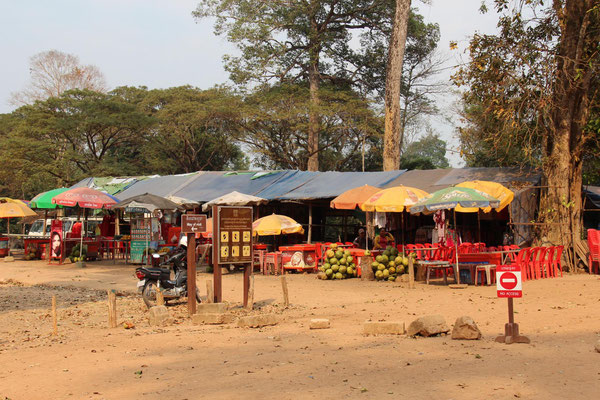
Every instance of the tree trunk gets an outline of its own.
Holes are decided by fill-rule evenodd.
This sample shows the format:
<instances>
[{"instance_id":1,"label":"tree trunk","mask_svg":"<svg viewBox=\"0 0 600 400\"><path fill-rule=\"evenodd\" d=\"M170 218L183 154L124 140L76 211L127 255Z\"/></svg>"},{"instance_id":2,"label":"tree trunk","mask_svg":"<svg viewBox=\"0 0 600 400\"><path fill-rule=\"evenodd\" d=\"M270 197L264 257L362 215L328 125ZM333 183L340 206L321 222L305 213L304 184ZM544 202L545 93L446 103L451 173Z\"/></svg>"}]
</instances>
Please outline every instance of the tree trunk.
<instances>
[{"instance_id":1,"label":"tree trunk","mask_svg":"<svg viewBox=\"0 0 600 400\"><path fill-rule=\"evenodd\" d=\"M316 21L316 16L311 17L311 36L309 50L310 63L309 68L309 79L310 101L308 136L307 144L308 146L308 152L307 171L319 171L319 157L318 159L320 121L318 108L319 104L319 53L320 51L318 37L318 27Z\"/></svg>"},{"instance_id":2,"label":"tree trunk","mask_svg":"<svg viewBox=\"0 0 600 400\"><path fill-rule=\"evenodd\" d=\"M383 171L399 169L400 163L400 151L402 143L401 130L401 119L400 94L403 60L406 42L408 22L411 0L396 0L396 6L392 33L390 39L388 57L386 69L385 121L385 125L383 159Z\"/></svg>"},{"instance_id":3,"label":"tree trunk","mask_svg":"<svg viewBox=\"0 0 600 400\"><path fill-rule=\"evenodd\" d=\"M540 203L540 219L547 223L542 233L552 244L565 246L569 261L575 241L581 239L582 175L582 158L584 145L586 140L584 129L589 117L590 107L589 97L591 80L594 70L585 58L590 50L598 47L599 37L597 32L586 29L589 22L588 11L592 8L594 1L568 0L562 5L554 4L559 17L561 33L556 65L556 73L552 95L551 124L546 139L546 157L543 167L546 182L548 187Z\"/></svg>"}]
</instances>

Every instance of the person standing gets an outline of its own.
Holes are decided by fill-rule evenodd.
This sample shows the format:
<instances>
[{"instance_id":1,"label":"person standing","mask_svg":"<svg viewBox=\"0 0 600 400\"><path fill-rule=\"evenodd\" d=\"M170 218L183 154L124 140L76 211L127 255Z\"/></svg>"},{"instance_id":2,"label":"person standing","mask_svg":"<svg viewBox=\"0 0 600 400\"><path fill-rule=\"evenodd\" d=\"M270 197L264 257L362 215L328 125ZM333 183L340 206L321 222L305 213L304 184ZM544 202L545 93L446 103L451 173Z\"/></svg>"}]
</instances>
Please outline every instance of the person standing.
<instances>
[{"instance_id":1,"label":"person standing","mask_svg":"<svg viewBox=\"0 0 600 400\"><path fill-rule=\"evenodd\" d=\"M369 239L367 238L365 229L361 228L360 228L358 232L358 236L354 239L353 244L354 248L366 249L367 247L367 241L369 245L369 247L373 247Z\"/></svg>"}]
</instances>

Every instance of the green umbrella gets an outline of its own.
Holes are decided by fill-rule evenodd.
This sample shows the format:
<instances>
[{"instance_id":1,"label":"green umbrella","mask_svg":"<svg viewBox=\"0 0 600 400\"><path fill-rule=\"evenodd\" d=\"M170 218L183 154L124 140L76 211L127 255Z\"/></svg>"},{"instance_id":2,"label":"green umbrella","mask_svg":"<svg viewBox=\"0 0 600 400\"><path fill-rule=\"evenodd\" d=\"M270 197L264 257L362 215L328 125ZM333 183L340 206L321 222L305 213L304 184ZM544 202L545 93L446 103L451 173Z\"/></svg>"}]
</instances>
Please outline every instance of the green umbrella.
<instances>
[{"instance_id":1,"label":"green umbrella","mask_svg":"<svg viewBox=\"0 0 600 400\"><path fill-rule=\"evenodd\" d=\"M41 193L35 196L31 201L30 206L31 208L46 209L55 209L58 205L52 203L52 198L68 190L68 188L58 188L52 190Z\"/></svg>"},{"instance_id":2,"label":"green umbrella","mask_svg":"<svg viewBox=\"0 0 600 400\"><path fill-rule=\"evenodd\" d=\"M410 207L410 212L414 214L422 212L434 212L440 210L454 209L458 205L465 208L486 208L484 207L498 208L500 204L499 200L480 191L475 189L463 187L456 187L452 186L432 193L417 202Z\"/></svg>"},{"instance_id":3,"label":"green umbrella","mask_svg":"<svg viewBox=\"0 0 600 400\"><path fill-rule=\"evenodd\" d=\"M455 230L456 232L456 207L459 205L465 208L484 208L486 207L497 208L501 205L499 200L480 191L471 188L451 186L447 188L439 190L430 194L411 206L410 211L413 214L424 212L434 212L440 210L445 210L454 209L454 214ZM460 283L458 260L458 237L455 241L455 274L457 283Z\"/></svg>"}]
</instances>

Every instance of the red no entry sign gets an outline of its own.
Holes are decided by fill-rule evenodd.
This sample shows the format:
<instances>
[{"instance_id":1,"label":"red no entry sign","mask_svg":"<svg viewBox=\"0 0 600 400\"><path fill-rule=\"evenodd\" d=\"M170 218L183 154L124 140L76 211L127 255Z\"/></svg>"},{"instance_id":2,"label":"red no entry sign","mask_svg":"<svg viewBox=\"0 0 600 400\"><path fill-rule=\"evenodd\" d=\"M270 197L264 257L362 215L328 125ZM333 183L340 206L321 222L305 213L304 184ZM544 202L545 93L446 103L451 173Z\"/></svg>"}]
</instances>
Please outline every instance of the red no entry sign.
<instances>
[{"instance_id":1,"label":"red no entry sign","mask_svg":"<svg viewBox=\"0 0 600 400\"><path fill-rule=\"evenodd\" d=\"M497 267L496 273L497 291L497 296L503 298L507 298L522 297L522 290L521 271L519 266L509 265L502 265Z\"/></svg>"}]
</instances>

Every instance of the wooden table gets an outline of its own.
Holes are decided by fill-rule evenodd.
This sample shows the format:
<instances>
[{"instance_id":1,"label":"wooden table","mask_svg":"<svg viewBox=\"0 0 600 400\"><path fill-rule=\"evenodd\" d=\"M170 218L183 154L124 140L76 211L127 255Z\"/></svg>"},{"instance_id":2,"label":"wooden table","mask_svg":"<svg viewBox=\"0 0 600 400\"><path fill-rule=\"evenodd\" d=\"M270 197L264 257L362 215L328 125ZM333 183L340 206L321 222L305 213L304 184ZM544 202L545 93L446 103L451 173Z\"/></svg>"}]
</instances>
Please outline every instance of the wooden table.
<instances>
[{"instance_id":1,"label":"wooden table","mask_svg":"<svg viewBox=\"0 0 600 400\"><path fill-rule=\"evenodd\" d=\"M448 285L447 278L447 268L450 268L451 266L450 262L446 261L435 261L415 260L415 265L422 265L426 267L426 284L429 284L430 273L432 269L442 269L444 276L444 284ZM457 271L455 274L455 282L458 282L456 276Z\"/></svg>"}]
</instances>

